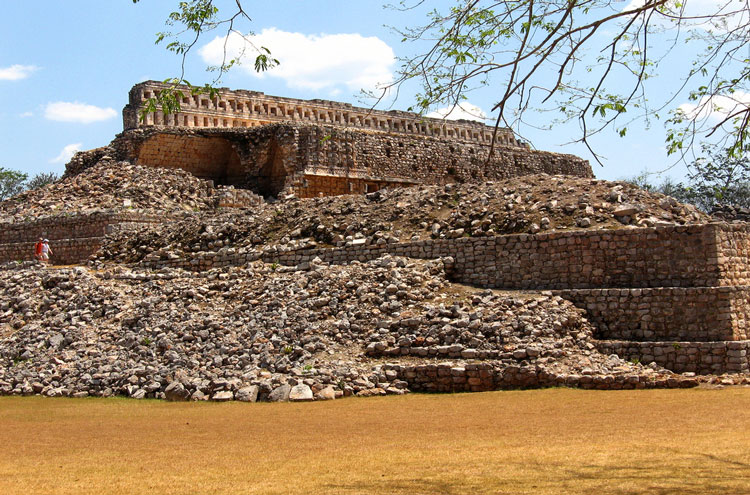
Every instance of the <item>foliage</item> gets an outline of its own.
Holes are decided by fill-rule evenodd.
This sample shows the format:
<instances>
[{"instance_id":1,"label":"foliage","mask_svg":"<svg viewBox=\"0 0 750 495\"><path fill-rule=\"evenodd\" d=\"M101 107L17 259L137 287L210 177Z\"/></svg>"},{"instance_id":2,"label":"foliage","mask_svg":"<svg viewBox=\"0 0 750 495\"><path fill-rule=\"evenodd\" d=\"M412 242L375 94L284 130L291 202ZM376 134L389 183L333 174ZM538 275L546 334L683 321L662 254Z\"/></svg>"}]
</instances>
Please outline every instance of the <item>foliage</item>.
<instances>
[{"instance_id":1,"label":"foliage","mask_svg":"<svg viewBox=\"0 0 750 495\"><path fill-rule=\"evenodd\" d=\"M747 156L736 158L729 155L727 150L712 146L704 146L703 151L705 155L690 164L687 184L677 183L668 178L658 186L649 182L647 173L643 173L627 181L649 191L658 192L673 197L681 202L691 204L706 212L710 212L718 205L729 205L750 208L750 160Z\"/></svg>"},{"instance_id":2,"label":"foliage","mask_svg":"<svg viewBox=\"0 0 750 495\"><path fill-rule=\"evenodd\" d=\"M415 79L422 86L413 109L422 112L439 105L457 106L472 91L487 85L494 90L497 100L491 112L497 112L496 123L516 128L531 108L563 113L563 120L577 120L580 130L579 140L598 158L588 142L592 136L611 126L623 137L635 119L658 118L683 90L690 90L689 100L696 102L694 110L678 109L669 116L668 153L685 153L699 134L715 137L724 132L723 144L730 156L738 156L748 148L748 122L750 118L750 104L743 99L750 82L750 65L746 47L750 40L749 3L720 0L716 3L672 0L638 0L627 3L608 0L452 0L448 9L431 11L426 25L398 30L404 41L416 44L419 55L403 59L399 77L386 92ZM655 74L657 64L669 56L681 57L679 47L686 43L703 51L692 64L684 63L685 74L668 74L675 82L673 95L653 106L647 100L645 82ZM425 0L402 0L397 9L409 10L428 4ZM720 122L715 122L716 109L724 112ZM719 96L725 107L717 109Z\"/></svg>"},{"instance_id":3,"label":"foliage","mask_svg":"<svg viewBox=\"0 0 750 495\"><path fill-rule=\"evenodd\" d=\"M4 200L21 192L25 189L25 182L28 177L28 175L19 171L11 170L0 166L0 201Z\"/></svg>"},{"instance_id":4,"label":"foliage","mask_svg":"<svg viewBox=\"0 0 750 495\"><path fill-rule=\"evenodd\" d=\"M750 208L750 160L747 155L740 157L733 156L727 151L708 146L703 147L706 157L700 158L691 164L689 177L691 188L702 204L697 205L707 210L717 204L724 204Z\"/></svg>"},{"instance_id":5,"label":"foliage","mask_svg":"<svg viewBox=\"0 0 750 495\"><path fill-rule=\"evenodd\" d=\"M25 187L27 189L38 189L50 184L54 183L60 179L60 175L56 173L52 172L40 172L26 182Z\"/></svg>"},{"instance_id":6,"label":"foliage","mask_svg":"<svg viewBox=\"0 0 750 495\"><path fill-rule=\"evenodd\" d=\"M622 137L636 121L650 125L651 119L667 117L667 151L685 157L694 144L709 137L724 147L729 157L739 158L750 149L750 69L750 2L727 0L700 2L696 0L633 0L629 2L609 0L448 0L430 11L426 25L398 30L404 42L414 44L418 55L402 59L398 78L377 97L397 93L402 84L416 80L422 88L410 110L424 112L438 105L456 106L472 91L487 86L495 92L496 129L500 124L517 129L530 110L550 111L561 118L548 119L550 127L560 121L577 121L581 132L576 140L585 144L596 159L600 158L590 144L591 137L611 127ZM252 45L252 39L234 26L241 21L251 21L240 0L234 0L230 15L222 18L214 0L185 0L168 16L167 25L180 27L177 32L158 33L156 43L167 41L166 48L182 57L181 76L165 80L171 86L147 102L142 117L158 109L167 113L179 112L182 96L178 86L185 83L191 92L206 92L215 97L214 86L225 72L240 62L241 56L228 59L225 41L223 63L210 69L218 73L213 82L197 88L184 79L185 58L205 32L218 28L242 36L255 53L255 70L264 71L279 63L266 47ZM671 58L685 68L682 74L670 73L674 91L662 101L648 102L646 82L656 74L658 64ZM425 0L403 0L393 9L405 11L431 5ZM692 63L684 60L680 48L687 45L701 51ZM673 109L673 103L686 92L693 106Z\"/></svg>"},{"instance_id":7,"label":"foliage","mask_svg":"<svg viewBox=\"0 0 750 495\"><path fill-rule=\"evenodd\" d=\"M272 57L269 49L263 46L257 46L251 41L252 32L243 33L238 26L252 20L244 9L240 0L235 0L235 9L229 17L221 18L214 0L187 0L178 2L178 9L169 14L166 23L168 27L176 27L176 31L168 31L157 33L155 44L164 43L167 50L181 57L181 68L179 77L169 78L163 81L170 85L146 101L140 115L142 121L150 113L161 111L167 114L180 112L180 103L185 96L180 88L184 85L191 94L207 93L211 99L217 96L215 85L219 83L222 76L234 66L240 64L245 51L233 58L227 58L227 42L231 34L240 36L256 55L254 65L256 71L261 72L280 64L278 60ZM185 79L185 63L188 55L203 34L220 28L225 33L224 56L220 65L209 67L208 70L217 74L212 82L201 86L195 86ZM134 4L141 0L132 0Z\"/></svg>"}]
</instances>

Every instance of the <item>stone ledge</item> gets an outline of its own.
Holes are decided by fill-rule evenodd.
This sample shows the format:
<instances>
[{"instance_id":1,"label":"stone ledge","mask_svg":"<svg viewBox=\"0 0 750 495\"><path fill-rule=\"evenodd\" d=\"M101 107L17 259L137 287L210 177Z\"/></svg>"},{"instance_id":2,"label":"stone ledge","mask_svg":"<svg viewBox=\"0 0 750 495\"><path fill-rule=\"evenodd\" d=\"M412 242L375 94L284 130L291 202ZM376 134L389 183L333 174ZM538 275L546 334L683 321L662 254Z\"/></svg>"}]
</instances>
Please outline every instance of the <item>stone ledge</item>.
<instances>
[{"instance_id":1,"label":"stone ledge","mask_svg":"<svg viewBox=\"0 0 750 495\"><path fill-rule=\"evenodd\" d=\"M676 373L692 372L700 374L747 373L750 369L750 340L736 341L690 342L683 341L665 342L636 342L628 341L603 340L594 342L600 353L615 354L624 359L646 364L655 363Z\"/></svg>"},{"instance_id":2,"label":"stone ledge","mask_svg":"<svg viewBox=\"0 0 750 495\"><path fill-rule=\"evenodd\" d=\"M625 289L573 289L552 291L557 295L574 303L577 307L586 310L588 319L598 328L597 337L603 340L652 341L690 341L695 342L745 340L750 337L745 322L750 320L750 304L750 286L723 286L719 287L672 287Z\"/></svg>"}]
</instances>

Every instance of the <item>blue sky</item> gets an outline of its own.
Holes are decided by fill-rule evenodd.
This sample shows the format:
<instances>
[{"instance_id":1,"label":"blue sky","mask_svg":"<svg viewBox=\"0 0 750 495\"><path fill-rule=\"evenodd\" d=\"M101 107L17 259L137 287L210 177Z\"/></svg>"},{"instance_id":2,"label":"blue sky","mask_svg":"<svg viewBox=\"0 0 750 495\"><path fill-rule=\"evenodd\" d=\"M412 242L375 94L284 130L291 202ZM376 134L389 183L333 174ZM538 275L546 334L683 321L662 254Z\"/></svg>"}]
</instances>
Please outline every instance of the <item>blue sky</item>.
<instances>
[{"instance_id":1,"label":"blue sky","mask_svg":"<svg viewBox=\"0 0 750 495\"><path fill-rule=\"evenodd\" d=\"M160 80L179 74L179 59L154 43L155 33L165 30L164 21L177 0L143 0L135 6L130 0L37 0L24 2L6 0L0 22L0 166L20 170L32 175L42 171L62 172L68 157L76 149L90 149L107 144L122 128L121 111L127 100L127 92L135 83L150 79ZM259 77L248 70L252 64L237 68L223 79L222 86L255 90L278 96L332 99L357 103L358 88L388 77L398 67L394 57L407 54L409 48L385 25L421 24L424 12L398 13L383 8L383 0L332 1L291 0L278 2L246 2L253 17L252 28L283 62L277 71ZM656 121L648 131L642 124L631 126L627 138L619 138L613 130L595 139L596 147L607 157L604 168L594 163L589 152L581 145L560 146L576 137L576 126L561 126L551 131L524 130L524 135L539 149L576 154L590 160L598 178L613 179L666 169L675 160L665 155L663 124ZM187 79L198 85L209 81L211 76L204 67L215 58L214 33L202 39L187 65ZM472 95L468 101L488 113L493 103L491 90ZM413 103L413 88L406 87L392 107L404 110ZM656 92L675 82L666 75L652 83ZM676 166L668 174L681 179L685 166ZM552 117L542 114L540 121Z\"/></svg>"}]
</instances>

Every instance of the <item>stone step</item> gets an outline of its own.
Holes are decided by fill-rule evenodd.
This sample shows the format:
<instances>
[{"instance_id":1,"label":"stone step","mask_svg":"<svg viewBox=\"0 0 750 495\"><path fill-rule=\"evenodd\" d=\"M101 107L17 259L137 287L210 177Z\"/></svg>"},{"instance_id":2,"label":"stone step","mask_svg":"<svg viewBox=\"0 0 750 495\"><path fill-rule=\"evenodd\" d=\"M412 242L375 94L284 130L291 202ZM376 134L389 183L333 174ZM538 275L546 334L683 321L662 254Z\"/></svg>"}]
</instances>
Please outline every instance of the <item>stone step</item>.
<instances>
[{"instance_id":1,"label":"stone step","mask_svg":"<svg viewBox=\"0 0 750 495\"><path fill-rule=\"evenodd\" d=\"M623 359L644 364L654 363L677 373L692 372L699 374L745 373L750 372L750 340L736 341L717 341L705 342L683 341L659 342L640 342L617 340L601 340L595 342L596 349L605 354L615 354Z\"/></svg>"},{"instance_id":2,"label":"stone step","mask_svg":"<svg viewBox=\"0 0 750 495\"><path fill-rule=\"evenodd\" d=\"M603 340L648 341L740 341L750 338L750 331L746 324L750 319L750 286L723 286L719 287L681 287L576 289L556 290L551 292L570 301L587 312L587 318L598 328L597 337Z\"/></svg>"}]
</instances>

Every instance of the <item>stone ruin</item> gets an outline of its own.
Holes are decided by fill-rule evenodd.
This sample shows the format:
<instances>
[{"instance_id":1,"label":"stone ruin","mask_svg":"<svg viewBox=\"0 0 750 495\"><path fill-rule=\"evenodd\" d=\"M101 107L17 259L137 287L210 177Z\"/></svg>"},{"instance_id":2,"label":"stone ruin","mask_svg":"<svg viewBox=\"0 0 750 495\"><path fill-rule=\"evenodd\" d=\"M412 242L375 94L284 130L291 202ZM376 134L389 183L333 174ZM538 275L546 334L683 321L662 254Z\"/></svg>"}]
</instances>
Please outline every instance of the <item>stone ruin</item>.
<instances>
[{"instance_id":1,"label":"stone ruin","mask_svg":"<svg viewBox=\"0 0 750 495\"><path fill-rule=\"evenodd\" d=\"M220 249L189 258L153 255L138 264L146 268L181 268L192 271L243 265L257 260L292 267L308 264L316 258L334 264L373 260L388 255L419 259L442 259L452 281L488 288L544 291L574 302L598 328L598 350L643 363L655 363L673 371L706 374L750 372L750 229L745 224L711 223L685 226L658 226L599 231L590 230L411 241L373 245L359 242L332 248L299 249L285 252ZM165 85L151 81L135 85L123 113L125 129L109 146L76 156L67 167L67 175L77 174L104 158L128 161L146 166L183 169L226 192L224 206L264 208L264 197L313 197L344 194L366 194L388 187L459 182L482 182L536 173L593 177L589 163L576 157L532 150L515 140L510 130L500 128L494 156L489 156L492 129L478 123L435 120L404 112L381 112L333 102L272 97L257 92L220 90L216 100L202 95L184 96L180 113L168 116L158 112L138 120L142 103ZM38 235L48 235L66 263L82 263L99 250L105 235L168 220L136 212L113 212L51 220L40 219L13 225L0 235L0 262L29 258L31 244ZM396 370L426 390L435 390L432 366ZM406 355L410 348L380 349L383 355Z\"/></svg>"},{"instance_id":2,"label":"stone ruin","mask_svg":"<svg viewBox=\"0 0 750 495\"><path fill-rule=\"evenodd\" d=\"M218 97L211 99L206 95L193 95L184 87L180 113L166 115L160 112L148 114L142 122L139 116L146 100L165 88L166 84L150 81L133 86L123 114L124 131L106 149L106 154L116 159L147 166L183 169L216 185L250 190L265 198L293 194L301 198L374 192L381 188L456 182L477 182L540 173L594 177L588 162L575 156L532 150L517 140L509 129L498 129L493 155L489 157L494 129L476 122L433 119L406 112L369 110L342 103L319 100L308 101L268 96L258 92L219 90ZM68 166L67 173L72 174L96 162L105 151L87 160L76 159Z\"/></svg>"}]
</instances>

